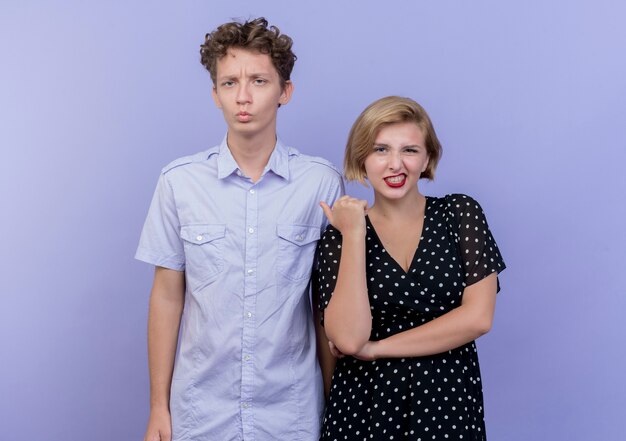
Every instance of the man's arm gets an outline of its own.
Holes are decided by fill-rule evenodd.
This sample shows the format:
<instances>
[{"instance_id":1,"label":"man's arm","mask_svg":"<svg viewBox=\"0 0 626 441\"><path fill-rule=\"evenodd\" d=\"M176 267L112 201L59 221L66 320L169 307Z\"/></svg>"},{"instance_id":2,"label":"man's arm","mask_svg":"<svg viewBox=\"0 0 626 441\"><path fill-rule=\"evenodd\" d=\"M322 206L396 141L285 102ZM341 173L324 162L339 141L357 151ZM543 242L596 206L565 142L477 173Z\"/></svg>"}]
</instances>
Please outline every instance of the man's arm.
<instances>
[{"instance_id":1,"label":"man's arm","mask_svg":"<svg viewBox=\"0 0 626 441\"><path fill-rule=\"evenodd\" d=\"M150 417L144 441L171 441L171 420L169 408L170 391L180 323L184 303L185 283L184 272L171 270L161 267L156 267L150 299L148 327L148 354L150 377Z\"/></svg>"},{"instance_id":2,"label":"man's arm","mask_svg":"<svg viewBox=\"0 0 626 441\"><path fill-rule=\"evenodd\" d=\"M312 278L312 300L313 314L316 330L317 350L317 354L323 378L324 385L324 389L326 400L328 400L330 392L331 381L337 359L331 354L325 331L321 324L320 319L321 313L319 307L318 277L315 271Z\"/></svg>"}]
</instances>

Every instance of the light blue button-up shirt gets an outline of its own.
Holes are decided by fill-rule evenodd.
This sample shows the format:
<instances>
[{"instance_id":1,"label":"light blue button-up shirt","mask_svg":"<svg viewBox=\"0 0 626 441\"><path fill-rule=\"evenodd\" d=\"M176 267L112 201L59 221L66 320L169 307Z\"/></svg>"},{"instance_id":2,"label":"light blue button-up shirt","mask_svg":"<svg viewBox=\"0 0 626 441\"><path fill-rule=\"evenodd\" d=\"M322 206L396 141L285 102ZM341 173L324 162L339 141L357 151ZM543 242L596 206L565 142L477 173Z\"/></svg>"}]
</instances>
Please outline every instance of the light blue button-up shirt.
<instances>
[{"instance_id":1,"label":"light blue button-up shirt","mask_svg":"<svg viewBox=\"0 0 626 441\"><path fill-rule=\"evenodd\" d=\"M175 161L162 170L135 257L151 264L185 272L186 292L180 339L172 383L170 404L174 441L285 440L318 440L323 406L323 390L320 371L316 356L315 334L308 289L317 241L327 223L318 202L325 201L330 205L343 194L343 184L339 173L324 159L304 155L278 141L260 180L254 183L239 169L224 139L221 145L204 152Z\"/></svg>"}]
</instances>

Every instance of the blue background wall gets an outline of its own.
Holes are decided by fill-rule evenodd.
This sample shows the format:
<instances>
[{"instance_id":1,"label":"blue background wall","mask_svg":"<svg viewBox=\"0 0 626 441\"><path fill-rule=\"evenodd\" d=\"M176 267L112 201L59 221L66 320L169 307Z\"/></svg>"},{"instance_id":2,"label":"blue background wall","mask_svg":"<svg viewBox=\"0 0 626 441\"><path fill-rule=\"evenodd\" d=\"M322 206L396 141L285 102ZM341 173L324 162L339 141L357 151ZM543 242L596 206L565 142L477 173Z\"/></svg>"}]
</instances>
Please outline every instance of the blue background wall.
<instances>
[{"instance_id":1,"label":"blue background wall","mask_svg":"<svg viewBox=\"0 0 626 441\"><path fill-rule=\"evenodd\" d=\"M0 438L4 441L142 439L148 412L146 341L147 302L153 269L132 258L160 167L177 157L205 149L221 141L226 126L210 98L211 80L198 61L198 48L206 33L226 20L264 15L293 38L298 59L293 77L296 89L292 102L279 111L280 138L306 152L325 156L340 165L348 129L361 110L374 99L391 94L412 96L429 110L445 149L436 182L421 187L428 195L465 192L480 200L509 267L502 275L494 330L479 341L486 400L487 430L491 440L624 440L626 403L625 294L626 239L624 233L626 181L622 173L626 144L626 6L617 0L500 2L496 1L281 2L137 1L3 1L0 5L0 245ZM350 185L351 193L369 198L369 190Z\"/></svg>"}]
</instances>

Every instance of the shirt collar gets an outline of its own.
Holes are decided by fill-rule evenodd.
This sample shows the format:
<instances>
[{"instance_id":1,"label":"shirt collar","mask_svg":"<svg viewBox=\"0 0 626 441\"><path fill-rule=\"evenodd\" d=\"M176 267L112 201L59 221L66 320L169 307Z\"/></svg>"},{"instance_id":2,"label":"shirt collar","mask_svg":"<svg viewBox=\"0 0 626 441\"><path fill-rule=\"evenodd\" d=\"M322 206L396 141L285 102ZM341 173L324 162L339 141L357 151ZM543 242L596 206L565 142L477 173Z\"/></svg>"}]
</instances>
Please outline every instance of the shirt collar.
<instances>
[{"instance_id":1,"label":"shirt collar","mask_svg":"<svg viewBox=\"0 0 626 441\"><path fill-rule=\"evenodd\" d=\"M277 175L282 177L286 180L289 180L289 157L290 153L287 147L285 147L281 141L277 138L276 144L274 149L265 168L264 173L270 170Z\"/></svg>"},{"instance_id":2,"label":"shirt collar","mask_svg":"<svg viewBox=\"0 0 626 441\"><path fill-rule=\"evenodd\" d=\"M283 178L289 181L289 159L290 151L278 138L262 175L270 171ZM217 162L218 179L222 179L239 170L239 167L234 158L227 144L227 136L225 136L219 147L219 152Z\"/></svg>"}]
</instances>

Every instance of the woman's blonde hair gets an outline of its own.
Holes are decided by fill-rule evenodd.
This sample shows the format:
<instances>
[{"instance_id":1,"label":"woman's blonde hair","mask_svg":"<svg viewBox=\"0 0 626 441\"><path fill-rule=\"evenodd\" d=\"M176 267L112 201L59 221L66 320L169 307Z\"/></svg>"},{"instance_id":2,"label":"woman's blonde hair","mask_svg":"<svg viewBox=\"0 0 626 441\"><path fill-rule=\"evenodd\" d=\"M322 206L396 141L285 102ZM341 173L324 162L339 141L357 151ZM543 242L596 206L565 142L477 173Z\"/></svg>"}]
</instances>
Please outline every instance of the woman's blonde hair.
<instances>
[{"instance_id":1,"label":"woman's blonde hair","mask_svg":"<svg viewBox=\"0 0 626 441\"><path fill-rule=\"evenodd\" d=\"M435 130L427 113L418 103L409 98L394 96L389 96L380 99L369 105L359 116L351 128L345 152L344 165L345 178L350 181L355 180L365 184L366 174L364 164L366 159L372 152L376 137L382 128L394 123L413 122L422 130L425 140L425 146L429 159L427 168L419 177L432 180L438 163L442 153L442 147L436 135Z\"/></svg>"}]
</instances>

